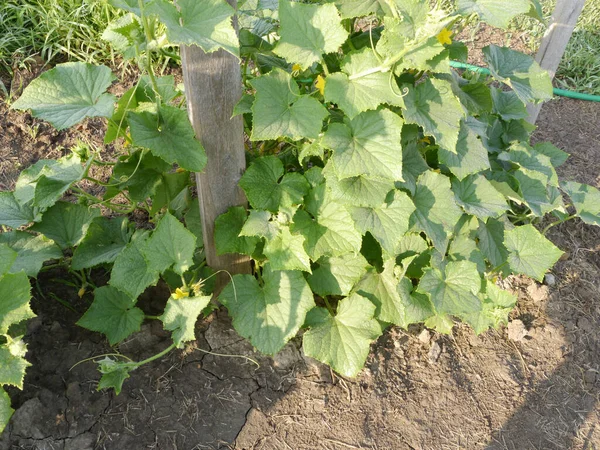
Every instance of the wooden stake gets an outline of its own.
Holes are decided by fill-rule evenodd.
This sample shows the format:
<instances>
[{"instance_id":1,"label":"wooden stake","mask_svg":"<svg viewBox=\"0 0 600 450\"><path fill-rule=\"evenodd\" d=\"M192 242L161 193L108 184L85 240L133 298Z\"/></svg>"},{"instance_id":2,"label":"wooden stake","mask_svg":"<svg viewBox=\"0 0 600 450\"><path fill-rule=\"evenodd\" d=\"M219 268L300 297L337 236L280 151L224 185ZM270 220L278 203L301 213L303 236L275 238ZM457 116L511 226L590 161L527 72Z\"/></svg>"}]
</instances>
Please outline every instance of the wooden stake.
<instances>
[{"instance_id":1,"label":"wooden stake","mask_svg":"<svg viewBox=\"0 0 600 450\"><path fill-rule=\"evenodd\" d=\"M184 81L189 117L197 136L206 150L208 162L204 172L196 175L202 221L205 253L208 265L217 270L225 270L231 273L251 273L250 261L247 256L230 254L219 256L216 252L214 237L214 222L219 215L227 211L230 206L247 205L247 201L242 190L237 185L246 167L242 116L232 118L233 109L240 99L242 92L240 64L237 58L223 50L207 54L197 46L182 46L181 53ZM216 296L230 279L226 273L222 273L217 276ZM228 0L235 7L235 0Z\"/></svg>"},{"instance_id":2,"label":"wooden stake","mask_svg":"<svg viewBox=\"0 0 600 450\"><path fill-rule=\"evenodd\" d=\"M556 8L551 18L549 26L542 40L540 48L536 56L536 60L542 68L549 71L552 80L563 56L576 24L586 0L557 0ZM531 104L527 107L529 114L528 122L535 124L541 108L541 104L535 105Z\"/></svg>"}]
</instances>

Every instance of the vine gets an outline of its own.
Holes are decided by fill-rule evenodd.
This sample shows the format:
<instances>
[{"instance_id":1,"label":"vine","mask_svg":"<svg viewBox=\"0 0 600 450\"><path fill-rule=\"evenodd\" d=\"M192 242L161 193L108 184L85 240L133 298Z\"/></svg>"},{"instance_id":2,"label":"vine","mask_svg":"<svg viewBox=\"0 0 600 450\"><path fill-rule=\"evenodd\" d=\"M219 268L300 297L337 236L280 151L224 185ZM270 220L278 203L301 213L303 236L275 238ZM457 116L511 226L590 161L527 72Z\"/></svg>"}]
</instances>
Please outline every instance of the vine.
<instances>
[{"instance_id":1,"label":"vine","mask_svg":"<svg viewBox=\"0 0 600 450\"><path fill-rule=\"evenodd\" d=\"M138 363L120 354L101 355L99 388L114 388L118 394L131 371L194 339L196 318L211 311L210 271L204 261L198 203L192 199L191 172L203 171L207 157L186 116L184 96L170 76L157 76L152 65L159 53L175 57L177 45L198 45L208 52L223 49L241 58L245 93L233 114L242 114L252 147L248 152L249 166L240 182L252 209L234 207L217 219L215 235L218 252L250 255L255 273L234 276L217 298L227 308L237 331L263 353L275 354L302 329L304 351L345 376L355 376L364 364L370 345L388 326L421 323L441 333L450 333L456 319L466 322L478 333L505 322L517 299L494 284L497 277L519 272L540 281L563 253L543 236L550 227L576 217L589 224L600 225L600 192L591 186L559 181L555 170L569 155L548 143L531 145L525 104L551 98L551 79L530 56L492 45L483 50L492 76L452 70L450 59L467 60L467 48L450 37L461 19L475 15L495 26L505 26L512 17L540 5L534 0L519 1L528 7L508 11L501 0L458 0L456 13L424 0L309 2L250 0L240 2L237 19L241 27L239 38L231 23L236 10L219 0L109 0L125 12L110 25L103 36L126 58L137 62L142 76L119 100L106 91L115 79L109 67L78 63L59 64L32 82L13 106L64 130L91 116L107 118L106 145L121 139L123 152L115 163L102 162L101 154L79 147L59 160L41 160L21 173L14 189L0 194L0 267L0 384L22 388L27 363L20 323L32 317L29 278L50 267L68 267L82 296L93 287L94 300L77 325L105 334L113 347L139 329L144 320L160 320L174 341L160 353ZM161 316L148 316L136 303L140 294L163 279L173 291ZM0 431L12 414L9 397L0 386ZM112 270L107 286L92 285L91 270L100 266ZM138 209L148 215L152 228L136 226L127 216ZM113 170L107 183L89 176L94 165ZM101 198L77 186L83 179L102 188ZM536 227L547 215L555 218L541 234ZM62 199L68 193L75 203Z\"/></svg>"}]
</instances>

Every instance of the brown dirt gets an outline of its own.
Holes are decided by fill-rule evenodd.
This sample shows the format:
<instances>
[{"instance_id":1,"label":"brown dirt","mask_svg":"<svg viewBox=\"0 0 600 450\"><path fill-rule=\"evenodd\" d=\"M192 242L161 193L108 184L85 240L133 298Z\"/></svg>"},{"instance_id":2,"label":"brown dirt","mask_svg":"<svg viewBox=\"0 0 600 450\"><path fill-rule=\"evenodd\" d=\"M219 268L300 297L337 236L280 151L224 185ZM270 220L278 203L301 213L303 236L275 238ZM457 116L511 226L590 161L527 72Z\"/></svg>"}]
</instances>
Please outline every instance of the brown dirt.
<instances>
[{"instance_id":1,"label":"brown dirt","mask_svg":"<svg viewBox=\"0 0 600 450\"><path fill-rule=\"evenodd\" d=\"M576 221L552 228L548 236L568 255L553 268L556 284L545 287L524 278L507 279L504 286L520 296L509 327L475 336L467 326L457 325L453 337L443 336L412 326L407 332L393 327L374 344L366 368L355 381L341 378L322 365L302 356L298 341L293 341L274 359L260 356L234 332L223 310L198 325L196 345L173 353L132 373L120 395L95 390L99 376L91 361L72 368L78 361L111 351L102 337L73 325L91 301L89 294L79 300L76 290L55 281L69 276L60 272L43 274L34 293L33 307L38 317L29 323L26 338L32 367L28 370L24 391L11 390L17 412L0 440L0 450L33 449L83 450L202 449L413 449L532 449L600 449L600 238L600 230ZM600 187L600 105L563 99L551 102L543 108L535 140L549 140L573 156L559 171L561 179L573 179ZM91 121L74 131L57 133L40 124L35 140L26 127L38 124L25 114L11 112L0 104L0 170L2 189L12 186L16 173L39 158L59 156L79 139L101 142L101 122ZM143 359L163 349L170 341L157 322L150 322L118 349L134 359ZM140 303L149 315L159 313L168 294L161 286L145 293ZM50 292L71 303L78 312L72 312L50 298ZM106 275L97 272L99 282ZM255 360L258 366L240 354Z\"/></svg>"}]
</instances>

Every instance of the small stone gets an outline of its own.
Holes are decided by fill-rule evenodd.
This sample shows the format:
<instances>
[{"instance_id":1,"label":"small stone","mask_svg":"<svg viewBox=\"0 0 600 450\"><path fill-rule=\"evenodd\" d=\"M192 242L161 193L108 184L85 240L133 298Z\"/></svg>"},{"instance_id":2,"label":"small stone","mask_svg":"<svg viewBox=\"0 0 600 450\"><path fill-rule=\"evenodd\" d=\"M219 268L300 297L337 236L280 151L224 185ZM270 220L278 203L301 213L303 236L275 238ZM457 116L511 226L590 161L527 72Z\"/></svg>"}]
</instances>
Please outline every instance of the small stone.
<instances>
[{"instance_id":1,"label":"small stone","mask_svg":"<svg viewBox=\"0 0 600 450\"><path fill-rule=\"evenodd\" d=\"M585 372L584 377L584 383L589 386L590 386L594 385L598 377L597 371L592 369L590 369Z\"/></svg>"},{"instance_id":2,"label":"small stone","mask_svg":"<svg viewBox=\"0 0 600 450\"><path fill-rule=\"evenodd\" d=\"M424 344L430 343L429 342L431 337L430 333L427 329L423 329L423 330L418 336L418 340Z\"/></svg>"},{"instance_id":3,"label":"small stone","mask_svg":"<svg viewBox=\"0 0 600 450\"><path fill-rule=\"evenodd\" d=\"M434 363L438 360L442 352L442 349L440 345L436 342L434 342L430 350L428 355L430 362Z\"/></svg>"},{"instance_id":4,"label":"small stone","mask_svg":"<svg viewBox=\"0 0 600 450\"><path fill-rule=\"evenodd\" d=\"M524 337L529 334L524 324L521 320L516 319L510 322L507 327L508 339L518 342L522 341Z\"/></svg>"},{"instance_id":5,"label":"small stone","mask_svg":"<svg viewBox=\"0 0 600 450\"><path fill-rule=\"evenodd\" d=\"M553 274L549 273L545 275L544 280L545 284L549 286L554 286L556 283L556 278Z\"/></svg>"}]
</instances>

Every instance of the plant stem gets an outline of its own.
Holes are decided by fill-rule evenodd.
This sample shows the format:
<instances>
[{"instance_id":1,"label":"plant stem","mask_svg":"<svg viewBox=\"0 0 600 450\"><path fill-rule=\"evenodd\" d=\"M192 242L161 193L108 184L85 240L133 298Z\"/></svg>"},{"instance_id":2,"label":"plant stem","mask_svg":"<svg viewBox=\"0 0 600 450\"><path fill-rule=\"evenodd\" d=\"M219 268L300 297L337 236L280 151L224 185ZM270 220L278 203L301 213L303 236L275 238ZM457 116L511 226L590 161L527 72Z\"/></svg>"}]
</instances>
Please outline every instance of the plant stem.
<instances>
[{"instance_id":1,"label":"plant stem","mask_svg":"<svg viewBox=\"0 0 600 450\"><path fill-rule=\"evenodd\" d=\"M151 362L162 357L163 356L167 354L176 347L176 343L172 343L172 344L162 351L144 360L135 363L135 366L130 370L134 370L139 367L143 365Z\"/></svg>"},{"instance_id":2,"label":"plant stem","mask_svg":"<svg viewBox=\"0 0 600 450\"><path fill-rule=\"evenodd\" d=\"M549 229L555 226L563 223L569 220L573 219L577 217L577 215L571 215L569 216L563 220L559 220L551 223L543 229L542 234L545 235Z\"/></svg>"},{"instance_id":3,"label":"plant stem","mask_svg":"<svg viewBox=\"0 0 600 450\"><path fill-rule=\"evenodd\" d=\"M157 103L157 107L160 107L160 98L158 86L153 69L152 65L150 43L153 40L150 31L150 29L147 17L145 13L143 0L138 0L138 3L140 10L141 19L145 35L146 41L146 49L145 68L150 78L153 89L155 91Z\"/></svg>"},{"instance_id":4,"label":"plant stem","mask_svg":"<svg viewBox=\"0 0 600 450\"><path fill-rule=\"evenodd\" d=\"M335 316L335 313L326 296L325 296L323 297L322 297L326 306L326 307L331 315L334 316Z\"/></svg>"}]
</instances>

